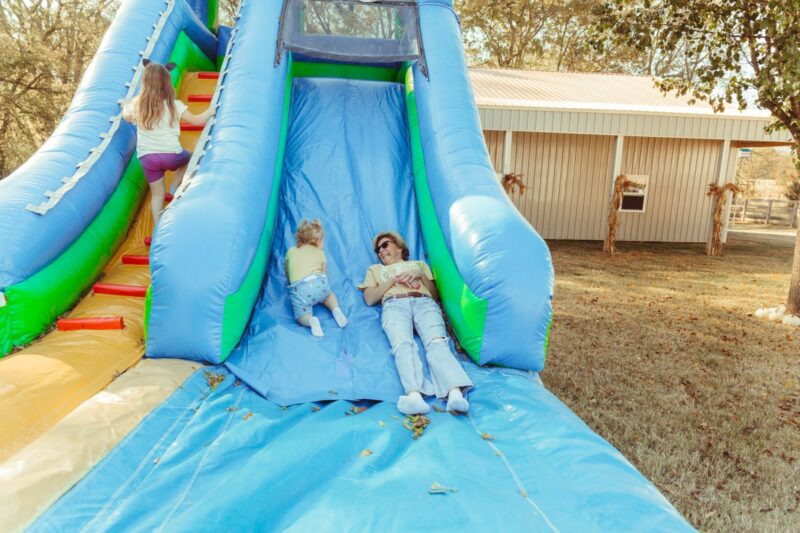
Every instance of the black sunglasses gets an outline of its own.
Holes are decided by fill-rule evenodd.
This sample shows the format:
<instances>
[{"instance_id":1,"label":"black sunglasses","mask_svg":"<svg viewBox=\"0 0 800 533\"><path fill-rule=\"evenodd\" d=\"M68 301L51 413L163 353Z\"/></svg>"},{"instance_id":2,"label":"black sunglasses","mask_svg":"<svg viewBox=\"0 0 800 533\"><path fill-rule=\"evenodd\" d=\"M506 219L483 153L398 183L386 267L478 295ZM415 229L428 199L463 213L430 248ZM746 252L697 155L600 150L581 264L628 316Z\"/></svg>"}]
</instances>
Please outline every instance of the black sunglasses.
<instances>
[{"instance_id":1,"label":"black sunglasses","mask_svg":"<svg viewBox=\"0 0 800 533\"><path fill-rule=\"evenodd\" d=\"M375 253L379 255L380 251L386 249L389 245L390 243L394 243L394 241L390 239L388 239L377 245L375 249Z\"/></svg>"}]
</instances>

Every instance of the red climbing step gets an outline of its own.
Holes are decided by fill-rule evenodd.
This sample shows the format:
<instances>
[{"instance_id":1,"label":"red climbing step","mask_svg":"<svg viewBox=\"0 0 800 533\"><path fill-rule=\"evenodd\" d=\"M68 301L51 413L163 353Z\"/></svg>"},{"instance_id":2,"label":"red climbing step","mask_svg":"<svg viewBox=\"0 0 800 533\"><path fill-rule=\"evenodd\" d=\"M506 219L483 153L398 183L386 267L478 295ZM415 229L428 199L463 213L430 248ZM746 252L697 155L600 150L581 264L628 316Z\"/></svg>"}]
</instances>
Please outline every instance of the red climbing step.
<instances>
[{"instance_id":1,"label":"red climbing step","mask_svg":"<svg viewBox=\"0 0 800 533\"><path fill-rule=\"evenodd\" d=\"M206 124L191 124L184 122L180 122L180 131L192 132L197 131L202 131L205 125Z\"/></svg>"},{"instance_id":2,"label":"red climbing step","mask_svg":"<svg viewBox=\"0 0 800 533\"><path fill-rule=\"evenodd\" d=\"M146 297L147 287L145 286L125 285L101 283L97 283L92 287L95 294L117 295L121 296Z\"/></svg>"},{"instance_id":3,"label":"red climbing step","mask_svg":"<svg viewBox=\"0 0 800 533\"><path fill-rule=\"evenodd\" d=\"M213 94L191 94L187 97L189 102L212 102Z\"/></svg>"},{"instance_id":4,"label":"red climbing step","mask_svg":"<svg viewBox=\"0 0 800 533\"><path fill-rule=\"evenodd\" d=\"M77 318L59 319L57 322L57 328L61 331L90 330L119 330L124 328L124 319L120 316L114 316L111 317Z\"/></svg>"},{"instance_id":5,"label":"red climbing step","mask_svg":"<svg viewBox=\"0 0 800 533\"><path fill-rule=\"evenodd\" d=\"M198 78L201 79L219 79L219 72L198 72Z\"/></svg>"},{"instance_id":6,"label":"red climbing step","mask_svg":"<svg viewBox=\"0 0 800 533\"><path fill-rule=\"evenodd\" d=\"M166 193L165 196L165 202L171 202L174 198L174 196L170 193Z\"/></svg>"},{"instance_id":7,"label":"red climbing step","mask_svg":"<svg viewBox=\"0 0 800 533\"><path fill-rule=\"evenodd\" d=\"M122 264L127 265L149 265L149 256L145 255L122 255Z\"/></svg>"},{"instance_id":8,"label":"red climbing step","mask_svg":"<svg viewBox=\"0 0 800 533\"><path fill-rule=\"evenodd\" d=\"M150 246L152 243L152 237L150 236L145 236L144 239L144 243L146 246Z\"/></svg>"}]
</instances>

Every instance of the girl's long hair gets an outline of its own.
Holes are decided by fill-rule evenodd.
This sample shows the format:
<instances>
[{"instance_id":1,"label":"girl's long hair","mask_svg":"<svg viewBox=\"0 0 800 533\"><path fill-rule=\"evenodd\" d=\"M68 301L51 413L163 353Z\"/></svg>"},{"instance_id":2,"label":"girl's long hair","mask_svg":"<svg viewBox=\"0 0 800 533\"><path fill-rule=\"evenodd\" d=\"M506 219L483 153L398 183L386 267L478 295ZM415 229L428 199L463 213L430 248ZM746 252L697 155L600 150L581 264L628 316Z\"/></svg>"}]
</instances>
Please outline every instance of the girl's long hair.
<instances>
[{"instance_id":1,"label":"girl's long hair","mask_svg":"<svg viewBox=\"0 0 800 533\"><path fill-rule=\"evenodd\" d=\"M138 125L147 130L153 129L163 115L165 104L170 114L170 124L174 124L177 117L177 111L174 103L175 99L175 93L169 72L165 66L151 61L145 68L142 80L142 87L136 111Z\"/></svg>"}]
</instances>

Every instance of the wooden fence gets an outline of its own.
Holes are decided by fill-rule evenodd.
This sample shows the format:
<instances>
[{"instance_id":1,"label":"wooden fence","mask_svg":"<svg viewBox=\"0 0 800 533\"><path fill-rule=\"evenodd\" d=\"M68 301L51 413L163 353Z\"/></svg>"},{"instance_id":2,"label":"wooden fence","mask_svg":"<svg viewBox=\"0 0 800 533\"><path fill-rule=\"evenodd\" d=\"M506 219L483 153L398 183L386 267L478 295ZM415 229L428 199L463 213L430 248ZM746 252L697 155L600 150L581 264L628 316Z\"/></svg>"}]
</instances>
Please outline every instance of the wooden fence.
<instances>
[{"instance_id":1,"label":"wooden fence","mask_svg":"<svg viewBox=\"0 0 800 533\"><path fill-rule=\"evenodd\" d=\"M744 223L748 222L797 227L800 216L800 202L784 200L750 199L741 199L737 198L735 202L731 207L730 216L730 221Z\"/></svg>"}]
</instances>

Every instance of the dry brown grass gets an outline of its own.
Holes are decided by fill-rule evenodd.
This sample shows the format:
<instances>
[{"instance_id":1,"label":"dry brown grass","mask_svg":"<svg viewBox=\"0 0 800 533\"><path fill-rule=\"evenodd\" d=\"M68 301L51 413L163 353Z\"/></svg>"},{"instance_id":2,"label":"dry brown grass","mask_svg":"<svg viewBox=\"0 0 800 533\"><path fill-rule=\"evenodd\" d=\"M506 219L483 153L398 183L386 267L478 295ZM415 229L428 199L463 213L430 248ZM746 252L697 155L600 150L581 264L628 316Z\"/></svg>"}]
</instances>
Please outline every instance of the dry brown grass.
<instances>
[{"instance_id":1,"label":"dry brown grass","mask_svg":"<svg viewBox=\"0 0 800 533\"><path fill-rule=\"evenodd\" d=\"M781 304L787 295L792 249L758 244L729 244L724 258L704 256L704 245L637 244L623 243L617 256L604 255L601 243L550 242L556 273L555 312L547 367L542 376L547 386L591 426L625 454L695 526L705 531L800 531L800 331L749 316L757 307Z\"/></svg>"}]
</instances>

